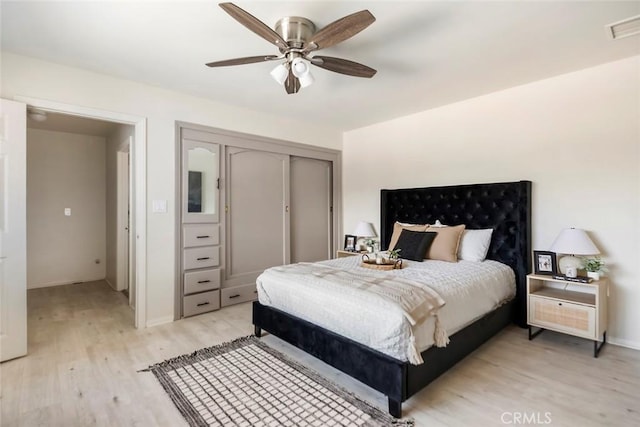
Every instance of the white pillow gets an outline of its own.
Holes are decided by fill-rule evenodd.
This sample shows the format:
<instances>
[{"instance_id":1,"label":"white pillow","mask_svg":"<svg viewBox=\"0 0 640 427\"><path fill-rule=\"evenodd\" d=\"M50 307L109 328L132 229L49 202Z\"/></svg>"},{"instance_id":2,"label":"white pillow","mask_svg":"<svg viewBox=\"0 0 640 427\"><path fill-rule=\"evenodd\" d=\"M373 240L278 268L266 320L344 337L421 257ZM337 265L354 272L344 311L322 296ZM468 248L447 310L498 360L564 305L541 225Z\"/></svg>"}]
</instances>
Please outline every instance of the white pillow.
<instances>
[{"instance_id":1,"label":"white pillow","mask_svg":"<svg viewBox=\"0 0 640 427\"><path fill-rule=\"evenodd\" d=\"M478 230L468 229L463 232L460 242L458 252L458 258L462 260L478 262L484 261L487 255L491 240L493 229L484 229Z\"/></svg>"}]
</instances>

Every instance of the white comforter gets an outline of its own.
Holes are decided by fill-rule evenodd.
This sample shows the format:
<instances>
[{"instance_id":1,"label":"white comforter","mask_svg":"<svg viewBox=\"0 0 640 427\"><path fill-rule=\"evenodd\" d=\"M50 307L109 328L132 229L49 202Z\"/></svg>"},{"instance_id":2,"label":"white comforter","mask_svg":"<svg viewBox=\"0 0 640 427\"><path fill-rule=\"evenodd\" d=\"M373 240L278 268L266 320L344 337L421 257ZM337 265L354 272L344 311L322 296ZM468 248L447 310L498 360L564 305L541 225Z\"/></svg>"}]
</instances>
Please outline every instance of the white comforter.
<instances>
[{"instance_id":1,"label":"white comforter","mask_svg":"<svg viewBox=\"0 0 640 427\"><path fill-rule=\"evenodd\" d=\"M412 340L415 339L415 347L422 351L434 344L435 317L430 317L419 325L412 326L402 314L393 310L384 310L378 305L364 304L362 300L347 298L338 292L314 286L312 282L289 281L285 280L273 281L265 274L257 279L258 298L261 304L276 308L308 321L400 360L407 361L411 359ZM437 292L445 300L445 306L438 311L439 321L450 336L515 296L515 275L510 267L494 261L475 262L463 261L456 263L428 260L417 262L403 260L405 268L386 273L426 284ZM321 262L337 267L367 273L371 270L360 267L361 257L356 256Z\"/></svg>"}]
</instances>

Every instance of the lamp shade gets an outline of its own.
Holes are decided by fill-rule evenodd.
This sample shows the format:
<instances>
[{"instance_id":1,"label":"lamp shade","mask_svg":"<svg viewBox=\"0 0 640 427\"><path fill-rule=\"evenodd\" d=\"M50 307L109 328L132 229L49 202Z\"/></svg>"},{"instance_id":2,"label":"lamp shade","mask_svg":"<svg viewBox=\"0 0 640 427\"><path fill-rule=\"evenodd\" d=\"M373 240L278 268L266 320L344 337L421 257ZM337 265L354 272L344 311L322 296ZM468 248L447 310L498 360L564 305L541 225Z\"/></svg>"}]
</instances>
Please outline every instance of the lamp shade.
<instances>
[{"instance_id":1,"label":"lamp shade","mask_svg":"<svg viewBox=\"0 0 640 427\"><path fill-rule=\"evenodd\" d=\"M357 225L353 234L359 237L373 237L377 236L377 235L373 226L371 222L360 221Z\"/></svg>"},{"instance_id":2,"label":"lamp shade","mask_svg":"<svg viewBox=\"0 0 640 427\"><path fill-rule=\"evenodd\" d=\"M280 85L284 84L288 76L288 72L289 70L287 68L284 64L280 64L272 70L270 74Z\"/></svg>"},{"instance_id":3,"label":"lamp shade","mask_svg":"<svg viewBox=\"0 0 640 427\"><path fill-rule=\"evenodd\" d=\"M561 231L549 249L556 253L578 255L597 255L601 253L589 237L585 230L573 228L569 228Z\"/></svg>"}]
</instances>

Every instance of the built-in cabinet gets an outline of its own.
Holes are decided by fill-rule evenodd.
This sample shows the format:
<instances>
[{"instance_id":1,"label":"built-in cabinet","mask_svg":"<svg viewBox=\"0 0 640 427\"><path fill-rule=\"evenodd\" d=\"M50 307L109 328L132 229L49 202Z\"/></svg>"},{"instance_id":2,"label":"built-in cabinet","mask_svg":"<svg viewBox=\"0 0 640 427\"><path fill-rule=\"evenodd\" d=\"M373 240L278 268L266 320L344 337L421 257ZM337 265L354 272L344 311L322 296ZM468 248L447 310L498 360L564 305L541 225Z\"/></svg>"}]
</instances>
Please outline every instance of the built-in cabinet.
<instances>
[{"instance_id":1,"label":"built-in cabinet","mask_svg":"<svg viewBox=\"0 0 640 427\"><path fill-rule=\"evenodd\" d=\"M176 289L176 318L198 314L229 305L256 299L256 278L267 268L292 262L317 261L331 258L334 248L338 247L339 169L339 152L330 150L179 123L178 134L180 177L180 275Z\"/></svg>"},{"instance_id":2,"label":"built-in cabinet","mask_svg":"<svg viewBox=\"0 0 640 427\"><path fill-rule=\"evenodd\" d=\"M180 142L181 150L181 248L181 315L189 316L214 310L220 307L221 268L220 215L220 145L182 137Z\"/></svg>"}]
</instances>

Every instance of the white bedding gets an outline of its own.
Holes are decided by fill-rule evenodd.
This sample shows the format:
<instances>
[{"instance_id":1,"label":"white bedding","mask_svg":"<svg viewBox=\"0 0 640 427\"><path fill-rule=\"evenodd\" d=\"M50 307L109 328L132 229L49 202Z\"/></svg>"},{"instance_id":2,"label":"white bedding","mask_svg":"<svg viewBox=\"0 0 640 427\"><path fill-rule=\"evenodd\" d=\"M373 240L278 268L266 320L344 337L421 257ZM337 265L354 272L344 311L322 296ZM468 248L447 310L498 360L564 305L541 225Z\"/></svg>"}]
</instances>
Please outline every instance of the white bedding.
<instances>
[{"instance_id":1,"label":"white bedding","mask_svg":"<svg viewBox=\"0 0 640 427\"><path fill-rule=\"evenodd\" d=\"M264 274L257 278L258 298L261 304L274 307L403 361L409 360L409 341L415 337L417 347L421 352L433 345L435 324L434 317L430 317L422 323L413 327L401 313L391 310L382 310L380 306L363 304L361 300L347 299L338 292L317 288L310 284L297 281L271 281ZM498 262L487 260L482 262L460 261L456 263L428 260L421 262L403 260L405 268L384 273L424 283L436 291L445 300L445 306L438 311L440 322L449 335L453 334L515 296L515 276L511 268ZM356 256L321 262L336 267L370 273L370 269L360 267L361 259Z\"/></svg>"}]
</instances>

